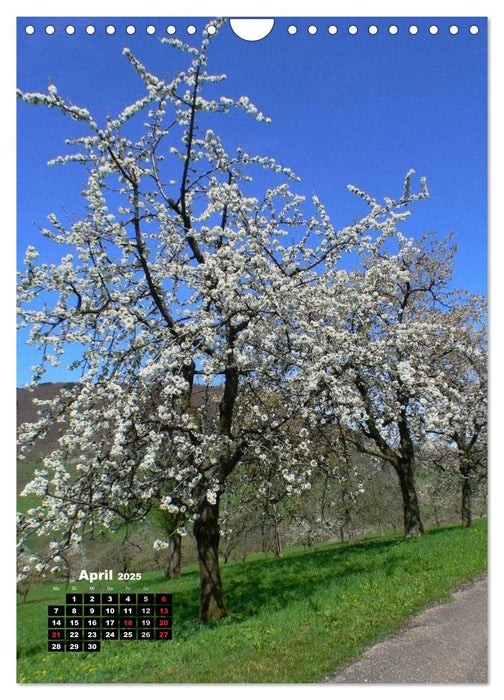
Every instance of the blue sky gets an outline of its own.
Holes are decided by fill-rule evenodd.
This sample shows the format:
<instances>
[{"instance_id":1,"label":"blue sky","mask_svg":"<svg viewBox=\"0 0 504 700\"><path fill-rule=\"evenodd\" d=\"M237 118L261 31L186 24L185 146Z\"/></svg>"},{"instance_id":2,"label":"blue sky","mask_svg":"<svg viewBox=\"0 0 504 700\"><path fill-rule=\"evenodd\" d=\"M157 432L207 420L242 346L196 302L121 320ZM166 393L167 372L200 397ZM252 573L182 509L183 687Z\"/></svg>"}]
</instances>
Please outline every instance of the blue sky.
<instances>
[{"instance_id":1,"label":"blue sky","mask_svg":"<svg viewBox=\"0 0 504 700\"><path fill-rule=\"evenodd\" d=\"M378 197L398 195L408 168L427 178L431 199L417 204L404 232L415 235L435 230L441 237L455 230L458 249L454 284L479 293L486 293L487 222L486 217L486 20L479 18L344 18L278 18L270 35L259 42L244 42L227 25L210 48L209 70L226 73L229 79L219 87L226 96L248 95L273 121L269 126L245 118L223 119L214 128L233 142L241 142L251 152L267 154L295 170L303 179L299 189L308 196L316 192L326 205L335 225L344 226L364 212L362 203L345 189L350 182ZM185 66L185 56L159 43L169 22L177 26L176 36L197 44L184 30L191 23L200 31L205 20L141 18L45 18L18 19L17 85L25 91L45 91L49 81L57 84L59 93L88 108L98 120L117 112L142 94L142 84L121 52L127 45L150 70L168 75ZM18 253L21 260L29 242L45 251L36 224L45 225L48 212L76 211L81 205L79 194L85 174L78 166L48 168L47 160L65 151L64 138L79 133L79 126L51 110L18 103ZM29 368L38 359L25 348L20 337L18 352L18 386L29 380ZM52 380L66 378L59 369L46 376ZM63 28L71 22L77 30L69 37ZM96 33L89 37L83 27L93 23ZM50 23L55 27L54 35L47 35L43 28ZM129 37L124 28L134 23L136 33ZM23 30L28 23L36 28L30 37ZM117 32L109 37L104 30L111 23ZM370 23L379 27L376 36L368 33ZM291 23L299 28L294 36L286 31ZM147 35L146 26L156 25L156 34ZM435 36L428 32L432 23L440 28ZM314 23L318 32L311 36L306 29ZM455 36L448 31L453 23L460 28ZM469 34L471 24L479 27L478 35ZM399 28L394 36L387 29L392 23ZM329 24L338 26L337 34L328 33ZM352 24L359 29L354 36L347 31ZM419 27L416 35L409 34L411 24Z\"/></svg>"}]
</instances>

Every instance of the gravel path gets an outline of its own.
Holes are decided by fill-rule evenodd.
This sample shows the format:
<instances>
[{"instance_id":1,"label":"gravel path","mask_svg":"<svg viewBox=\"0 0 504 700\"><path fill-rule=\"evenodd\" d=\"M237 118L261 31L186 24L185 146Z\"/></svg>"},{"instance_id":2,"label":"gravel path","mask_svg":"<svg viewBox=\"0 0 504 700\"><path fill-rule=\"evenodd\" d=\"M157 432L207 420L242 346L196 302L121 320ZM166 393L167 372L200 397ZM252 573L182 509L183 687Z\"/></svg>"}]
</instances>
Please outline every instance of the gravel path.
<instances>
[{"instance_id":1,"label":"gravel path","mask_svg":"<svg viewBox=\"0 0 504 700\"><path fill-rule=\"evenodd\" d=\"M340 668L337 673L323 679L322 683L481 683L487 683L487 579L483 576L471 586L455 593L450 602L437 605L424 611L410 620L408 626L400 632L369 647L360 658Z\"/></svg>"}]
</instances>

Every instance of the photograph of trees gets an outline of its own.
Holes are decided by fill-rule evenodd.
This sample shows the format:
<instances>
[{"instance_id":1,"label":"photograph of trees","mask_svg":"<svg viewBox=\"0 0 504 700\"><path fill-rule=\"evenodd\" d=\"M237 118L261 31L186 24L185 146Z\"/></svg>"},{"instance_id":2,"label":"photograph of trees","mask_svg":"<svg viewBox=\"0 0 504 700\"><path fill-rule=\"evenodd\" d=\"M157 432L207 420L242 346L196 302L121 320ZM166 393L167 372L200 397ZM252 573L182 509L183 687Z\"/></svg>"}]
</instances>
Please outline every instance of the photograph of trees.
<instances>
[{"instance_id":1,"label":"photograph of trees","mask_svg":"<svg viewBox=\"0 0 504 700\"><path fill-rule=\"evenodd\" d=\"M79 39L96 58L96 66L64 47L74 40L59 22L40 73L49 84L42 89L24 20L18 20L22 39L18 71L19 142L19 344L18 590L27 607L40 586L76 581L81 569L154 572L170 591L187 577L194 583L186 602L191 628L213 629L248 612L237 600L237 566L282 565L293 546L300 556L349 556L358 543L390 538L399 547L423 547L431 528L444 537L479 537L486 512L487 440L487 321L484 187L485 153L484 52L466 20L457 38L443 25L437 38L425 20L415 38L407 18L397 22L397 38L381 23L376 38L362 21L354 38L341 21L313 21L319 36L311 36L307 21L277 20L273 34L257 43L238 40L225 19L191 19L173 24L195 26L193 35L160 27L155 36L121 36L125 49L104 34L105 22L94 21L99 31ZM468 107L459 131L450 132L445 82L452 84L463 54L474 68L460 99ZM459 41L455 57L439 72L435 53ZM483 571L480 560L446 587ZM431 57L410 46L436 44ZM466 151L457 146L469 133L476 135ZM423 70L433 89L430 97L422 90ZM83 81L84 68L101 79ZM101 59L101 44L111 43Z\"/></svg>"}]
</instances>

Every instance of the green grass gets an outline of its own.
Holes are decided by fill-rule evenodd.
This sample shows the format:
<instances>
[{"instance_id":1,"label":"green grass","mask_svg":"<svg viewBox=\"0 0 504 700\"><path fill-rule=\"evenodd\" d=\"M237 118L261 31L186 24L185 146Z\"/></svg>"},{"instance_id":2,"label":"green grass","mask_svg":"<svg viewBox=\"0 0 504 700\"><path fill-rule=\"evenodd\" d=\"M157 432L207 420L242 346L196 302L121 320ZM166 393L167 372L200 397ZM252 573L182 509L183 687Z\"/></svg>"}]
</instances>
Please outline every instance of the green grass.
<instances>
[{"instance_id":1,"label":"green grass","mask_svg":"<svg viewBox=\"0 0 504 700\"><path fill-rule=\"evenodd\" d=\"M19 495L28 482L33 478L34 471L41 468L42 464L41 460L37 459L27 459L17 461L17 470L16 475L17 479L16 484L16 488L18 497L17 502L18 511L25 512L30 508L40 505L41 498L36 496L31 495L21 498L20 499Z\"/></svg>"},{"instance_id":2,"label":"green grass","mask_svg":"<svg viewBox=\"0 0 504 700\"><path fill-rule=\"evenodd\" d=\"M447 599L452 591L486 570L486 520L480 520L469 529L452 526L429 531L423 539L405 541L397 536L361 538L355 545L335 544L318 545L313 552L293 547L279 560L257 555L245 562L230 562L221 568L230 616L219 623L202 627L196 624L199 582L196 567L186 567L180 580L167 582L157 573L145 574L142 582L131 586L132 590L158 591L163 585L173 593L173 640L168 642L102 642L101 653L47 653L47 604L63 601L65 588L55 593L50 586L31 591L27 603L18 607L18 682L110 683L114 682L193 683L314 682L336 669L338 665L357 655L374 640L399 629L408 617L430 604ZM78 590L89 590L81 583Z\"/></svg>"}]
</instances>

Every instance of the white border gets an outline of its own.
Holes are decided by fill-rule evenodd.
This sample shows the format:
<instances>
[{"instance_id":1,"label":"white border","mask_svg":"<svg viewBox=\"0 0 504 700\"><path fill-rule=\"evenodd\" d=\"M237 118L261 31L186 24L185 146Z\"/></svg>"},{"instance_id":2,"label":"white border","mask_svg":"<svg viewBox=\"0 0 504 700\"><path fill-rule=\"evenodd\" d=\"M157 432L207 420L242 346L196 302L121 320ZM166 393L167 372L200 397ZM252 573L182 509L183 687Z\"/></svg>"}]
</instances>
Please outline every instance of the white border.
<instances>
[{"instance_id":1,"label":"white border","mask_svg":"<svg viewBox=\"0 0 504 700\"><path fill-rule=\"evenodd\" d=\"M2 312L1 319L4 331L0 362L4 408L2 413L3 491L9 500L8 509L2 509L2 532L6 550L2 552L2 616L11 605L15 575L13 543L15 465L14 436L15 426L14 385L15 367L14 329L15 211L15 106L15 17L20 16L84 16L158 17L171 16L281 17L324 17L485 16L489 17L490 101L490 219L491 379L491 516L499 506L496 494L503 493L503 468L500 464L497 441L502 431L502 410L499 406L503 375L500 359L503 353L500 340L501 288L504 234L499 216L498 203L502 196L502 150L504 116L502 106L501 72L504 61L503 13L501 4L494 2L443 1L406 4L402 1L335 3L319 0L302 3L297 0L281 3L270 1L204 3L197 0L184 5L157 0L140 3L127 0L105 3L95 0L72 2L32 1L1 10L0 32L2 116L1 133L6 135L2 145L2 232L2 248L0 277ZM486 686L344 686L310 685L260 686L238 685L207 686L204 690L193 686L115 685L25 685L15 685L14 613L8 615L7 627L2 623L2 651L5 669L2 686L9 695L41 698L65 695L69 700L89 695L134 697L145 691L179 696L192 691L218 697L252 696L259 692L272 697L284 692L297 698L314 693L340 698L359 697L363 694L389 698L406 694L410 699L424 696L450 698L452 694L458 699L500 695L503 689L502 634L498 627L504 620L500 588L502 565L501 557L503 534L497 517L491 517L491 601L490 684Z\"/></svg>"}]
</instances>

